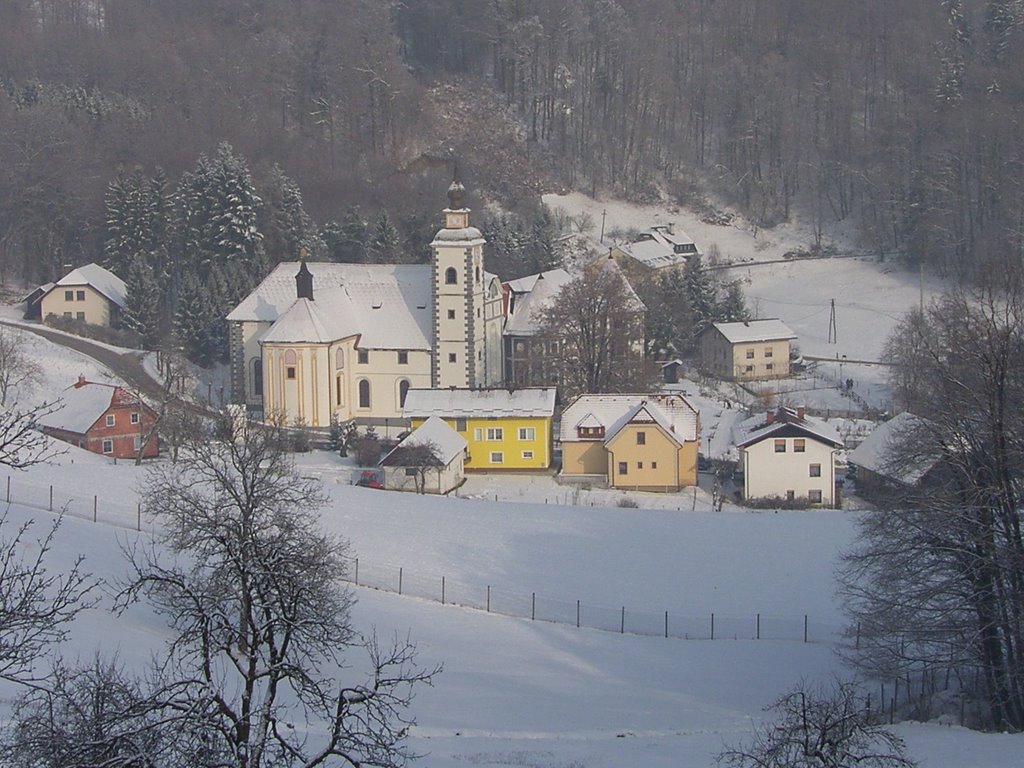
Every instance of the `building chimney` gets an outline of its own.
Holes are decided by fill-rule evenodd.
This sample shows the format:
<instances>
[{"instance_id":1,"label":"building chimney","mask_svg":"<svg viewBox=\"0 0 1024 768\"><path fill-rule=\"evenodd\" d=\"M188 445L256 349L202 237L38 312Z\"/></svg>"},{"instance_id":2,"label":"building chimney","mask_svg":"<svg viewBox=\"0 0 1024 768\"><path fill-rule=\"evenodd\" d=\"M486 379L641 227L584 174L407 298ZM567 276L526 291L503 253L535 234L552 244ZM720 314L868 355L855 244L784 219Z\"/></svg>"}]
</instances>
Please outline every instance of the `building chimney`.
<instances>
[{"instance_id":1,"label":"building chimney","mask_svg":"<svg viewBox=\"0 0 1024 768\"><path fill-rule=\"evenodd\" d=\"M305 259L302 259L299 272L295 275L297 298L301 299L304 298L313 301L313 277L307 266Z\"/></svg>"},{"instance_id":2,"label":"building chimney","mask_svg":"<svg viewBox=\"0 0 1024 768\"><path fill-rule=\"evenodd\" d=\"M80 388L84 386L88 383L84 375L85 374L79 374L78 380L74 385L75 388Z\"/></svg>"},{"instance_id":3,"label":"building chimney","mask_svg":"<svg viewBox=\"0 0 1024 768\"><path fill-rule=\"evenodd\" d=\"M803 420L805 415L805 406L798 406L796 409L796 415L798 419Z\"/></svg>"},{"instance_id":4,"label":"building chimney","mask_svg":"<svg viewBox=\"0 0 1024 768\"><path fill-rule=\"evenodd\" d=\"M769 410L767 413L767 418L766 425L770 425L774 423L775 419L775 415L774 411Z\"/></svg>"}]
</instances>

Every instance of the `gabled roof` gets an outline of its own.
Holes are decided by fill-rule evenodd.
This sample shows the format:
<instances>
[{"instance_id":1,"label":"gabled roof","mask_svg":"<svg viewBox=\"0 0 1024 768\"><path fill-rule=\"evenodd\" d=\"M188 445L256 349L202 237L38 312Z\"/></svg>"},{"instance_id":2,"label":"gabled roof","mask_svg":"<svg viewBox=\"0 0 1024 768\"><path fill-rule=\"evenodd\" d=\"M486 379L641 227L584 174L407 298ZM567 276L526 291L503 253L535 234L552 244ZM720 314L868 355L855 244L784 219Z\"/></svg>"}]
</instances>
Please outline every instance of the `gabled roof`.
<instances>
[{"instance_id":1,"label":"gabled roof","mask_svg":"<svg viewBox=\"0 0 1024 768\"><path fill-rule=\"evenodd\" d=\"M912 485L920 481L929 470L933 468L940 458L937 452L931 453L925 449L921 455L910 457L904 461L896 453L901 440L911 439L914 432L926 427L929 423L920 417L907 412L903 412L876 427L864 440L860 445L848 454L848 462L889 479L908 485Z\"/></svg>"},{"instance_id":2,"label":"gabled roof","mask_svg":"<svg viewBox=\"0 0 1024 768\"><path fill-rule=\"evenodd\" d=\"M94 263L90 263L72 270L53 285L51 291L61 287L82 286L89 286L120 307L124 307L126 296L126 286L124 282L110 271Z\"/></svg>"},{"instance_id":3,"label":"gabled roof","mask_svg":"<svg viewBox=\"0 0 1024 768\"><path fill-rule=\"evenodd\" d=\"M438 416L431 416L380 461L381 466L404 466L402 453L410 448L432 444L436 449L437 456L442 466L446 466L466 450L467 446L467 441Z\"/></svg>"},{"instance_id":4,"label":"gabled roof","mask_svg":"<svg viewBox=\"0 0 1024 768\"><path fill-rule=\"evenodd\" d=\"M505 334L526 336L538 333L542 325L544 311L551 306L560 290L574 278L566 270L559 268L511 281L508 285L513 292L520 295L515 301L505 327Z\"/></svg>"},{"instance_id":5,"label":"gabled roof","mask_svg":"<svg viewBox=\"0 0 1024 768\"><path fill-rule=\"evenodd\" d=\"M802 415L796 410L790 408L782 407L772 414L770 421L764 416L746 420L739 425L739 434L735 446L742 448L783 433L789 434L793 432L834 447L840 447L844 445L842 438L832 426L822 420L806 415Z\"/></svg>"},{"instance_id":6,"label":"gabled roof","mask_svg":"<svg viewBox=\"0 0 1024 768\"><path fill-rule=\"evenodd\" d=\"M612 437L633 419L642 414L674 436L679 441L694 441L698 439L699 413L682 395L674 393L652 394L611 394L581 395L564 410L561 418L560 439L563 443L589 439L579 437L577 431L579 427L605 427L605 433L608 438Z\"/></svg>"},{"instance_id":7,"label":"gabled roof","mask_svg":"<svg viewBox=\"0 0 1024 768\"><path fill-rule=\"evenodd\" d=\"M300 267L300 262L282 262L226 317L230 321L274 322L294 309L295 316L289 318L284 329L263 338L267 341L314 342L327 340L334 341L359 333L361 348L430 350L433 346L432 313L432 267L428 265L378 265L307 262L307 268L313 276L315 309L297 306L295 276Z\"/></svg>"},{"instance_id":8,"label":"gabled roof","mask_svg":"<svg viewBox=\"0 0 1024 768\"><path fill-rule=\"evenodd\" d=\"M414 418L437 416L444 418L465 417L485 418L490 417L552 417L554 412L556 393L555 388L526 388L513 390L501 389L451 389L410 389L407 394L403 411L404 416Z\"/></svg>"},{"instance_id":9,"label":"gabled roof","mask_svg":"<svg viewBox=\"0 0 1024 768\"><path fill-rule=\"evenodd\" d=\"M134 404L144 408L149 408L136 395L117 385L82 381L70 386L61 393L61 408L40 418L39 422L42 426L81 434L85 434L103 415L112 406L116 395L120 404Z\"/></svg>"},{"instance_id":10,"label":"gabled roof","mask_svg":"<svg viewBox=\"0 0 1024 768\"><path fill-rule=\"evenodd\" d=\"M650 268L657 269L675 266L680 267L684 266L686 262L686 254L675 254L672 245L653 239L649 239L617 246L623 253Z\"/></svg>"},{"instance_id":11,"label":"gabled roof","mask_svg":"<svg viewBox=\"0 0 1024 768\"><path fill-rule=\"evenodd\" d=\"M763 319L743 322L713 323L712 328L717 331L730 343L757 342L794 339L798 336L779 319Z\"/></svg>"},{"instance_id":12,"label":"gabled roof","mask_svg":"<svg viewBox=\"0 0 1024 768\"><path fill-rule=\"evenodd\" d=\"M612 425L606 432L605 445L610 444L625 427L631 424L644 423L653 423L660 427L665 434L677 444L681 446L685 441L684 437L676 433L675 426L658 406L645 400L640 402Z\"/></svg>"}]
</instances>

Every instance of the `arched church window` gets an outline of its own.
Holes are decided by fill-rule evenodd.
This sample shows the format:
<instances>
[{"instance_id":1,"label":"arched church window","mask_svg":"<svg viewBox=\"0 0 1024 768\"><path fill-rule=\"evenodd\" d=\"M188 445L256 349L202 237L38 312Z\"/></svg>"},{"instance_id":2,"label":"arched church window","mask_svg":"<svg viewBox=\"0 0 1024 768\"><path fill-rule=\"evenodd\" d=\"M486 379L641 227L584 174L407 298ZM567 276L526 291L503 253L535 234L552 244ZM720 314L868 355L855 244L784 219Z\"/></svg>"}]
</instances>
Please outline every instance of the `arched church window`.
<instances>
[{"instance_id":1,"label":"arched church window","mask_svg":"<svg viewBox=\"0 0 1024 768\"><path fill-rule=\"evenodd\" d=\"M404 409L407 394L410 388L410 382L404 379L399 382L399 407Z\"/></svg>"},{"instance_id":2,"label":"arched church window","mask_svg":"<svg viewBox=\"0 0 1024 768\"><path fill-rule=\"evenodd\" d=\"M336 370L340 370L344 369L344 349L340 348L336 349L335 364Z\"/></svg>"},{"instance_id":3,"label":"arched church window","mask_svg":"<svg viewBox=\"0 0 1024 768\"><path fill-rule=\"evenodd\" d=\"M251 363L252 371L252 375L253 395L257 397L262 397L263 393L263 376L262 359L259 357L252 359Z\"/></svg>"},{"instance_id":4,"label":"arched church window","mask_svg":"<svg viewBox=\"0 0 1024 768\"><path fill-rule=\"evenodd\" d=\"M371 403L371 395L370 382L365 379L359 380L358 389L359 408L369 408Z\"/></svg>"},{"instance_id":5,"label":"arched church window","mask_svg":"<svg viewBox=\"0 0 1024 768\"><path fill-rule=\"evenodd\" d=\"M293 366L297 364L297 355L294 349L287 349L284 354L284 362L286 365Z\"/></svg>"},{"instance_id":6,"label":"arched church window","mask_svg":"<svg viewBox=\"0 0 1024 768\"><path fill-rule=\"evenodd\" d=\"M446 269L445 276L445 283L450 285L453 284L457 284L458 280L457 272L454 267L450 267Z\"/></svg>"},{"instance_id":7,"label":"arched church window","mask_svg":"<svg viewBox=\"0 0 1024 768\"><path fill-rule=\"evenodd\" d=\"M480 269L478 265L476 268L475 266L475 282L478 283L480 282Z\"/></svg>"}]
</instances>

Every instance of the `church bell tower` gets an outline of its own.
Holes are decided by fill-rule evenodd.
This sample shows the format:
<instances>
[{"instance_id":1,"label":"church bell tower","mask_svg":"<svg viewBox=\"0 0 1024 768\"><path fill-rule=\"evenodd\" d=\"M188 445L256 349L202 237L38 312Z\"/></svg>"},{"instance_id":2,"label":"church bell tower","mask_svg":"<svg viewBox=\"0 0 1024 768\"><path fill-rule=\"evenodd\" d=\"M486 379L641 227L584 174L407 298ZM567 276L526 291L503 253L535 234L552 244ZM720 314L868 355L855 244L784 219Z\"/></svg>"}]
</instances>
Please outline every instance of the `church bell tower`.
<instances>
[{"instance_id":1,"label":"church bell tower","mask_svg":"<svg viewBox=\"0 0 1024 768\"><path fill-rule=\"evenodd\" d=\"M456 179L448 189L449 206L443 211L443 228L438 231L431 244L433 255L434 340L435 346L432 370L432 383L435 388L475 388L483 385L485 372L484 299L485 281L483 255L485 240L479 230L469 225L470 210L465 207L465 187Z\"/></svg>"}]
</instances>

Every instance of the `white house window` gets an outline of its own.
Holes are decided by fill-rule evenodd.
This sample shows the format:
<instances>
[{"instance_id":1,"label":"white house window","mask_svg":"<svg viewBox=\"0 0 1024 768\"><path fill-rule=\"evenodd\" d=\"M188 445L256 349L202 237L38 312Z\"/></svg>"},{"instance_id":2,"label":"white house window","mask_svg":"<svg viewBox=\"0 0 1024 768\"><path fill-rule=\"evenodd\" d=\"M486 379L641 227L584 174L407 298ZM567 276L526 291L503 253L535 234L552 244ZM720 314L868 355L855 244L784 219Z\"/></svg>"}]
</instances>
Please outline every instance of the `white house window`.
<instances>
[{"instance_id":1,"label":"white house window","mask_svg":"<svg viewBox=\"0 0 1024 768\"><path fill-rule=\"evenodd\" d=\"M135 435L133 438L133 450L137 452L141 447L141 436Z\"/></svg>"},{"instance_id":2,"label":"white house window","mask_svg":"<svg viewBox=\"0 0 1024 768\"><path fill-rule=\"evenodd\" d=\"M810 490L808 496L810 502L815 503L822 503L822 492L819 488L815 490Z\"/></svg>"},{"instance_id":3,"label":"white house window","mask_svg":"<svg viewBox=\"0 0 1024 768\"><path fill-rule=\"evenodd\" d=\"M76 300L79 301L85 301L85 291L83 290L79 290L77 291L76 292Z\"/></svg>"},{"instance_id":4,"label":"white house window","mask_svg":"<svg viewBox=\"0 0 1024 768\"><path fill-rule=\"evenodd\" d=\"M111 427L115 426L116 416L113 414L107 414L106 416L105 423L107 427Z\"/></svg>"},{"instance_id":5,"label":"white house window","mask_svg":"<svg viewBox=\"0 0 1024 768\"><path fill-rule=\"evenodd\" d=\"M747 349L745 352L745 358L749 360L750 359L754 359L755 355L755 351L752 349Z\"/></svg>"},{"instance_id":6,"label":"white house window","mask_svg":"<svg viewBox=\"0 0 1024 768\"><path fill-rule=\"evenodd\" d=\"M478 442L483 440L483 430L480 428L474 428L474 440Z\"/></svg>"},{"instance_id":7,"label":"white house window","mask_svg":"<svg viewBox=\"0 0 1024 768\"><path fill-rule=\"evenodd\" d=\"M643 466L643 462L637 462L637 468L638 470L642 470L644 468Z\"/></svg>"},{"instance_id":8,"label":"white house window","mask_svg":"<svg viewBox=\"0 0 1024 768\"><path fill-rule=\"evenodd\" d=\"M132 412L130 418L131 424L138 424L140 420L140 414L137 412Z\"/></svg>"},{"instance_id":9,"label":"white house window","mask_svg":"<svg viewBox=\"0 0 1024 768\"><path fill-rule=\"evenodd\" d=\"M754 371L754 366L750 365L746 365L748 366L745 366L744 371L746 373L753 373Z\"/></svg>"},{"instance_id":10,"label":"white house window","mask_svg":"<svg viewBox=\"0 0 1024 768\"><path fill-rule=\"evenodd\" d=\"M821 463L809 464L809 477L821 477Z\"/></svg>"},{"instance_id":11,"label":"white house window","mask_svg":"<svg viewBox=\"0 0 1024 768\"><path fill-rule=\"evenodd\" d=\"M399 350L397 353L398 364L408 364L408 351L404 350Z\"/></svg>"},{"instance_id":12,"label":"white house window","mask_svg":"<svg viewBox=\"0 0 1024 768\"><path fill-rule=\"evenodd\" d=\"M795 492L792 490L787 490L786 493L786 500L789 501L793 501L795 498Z\"/></svg>"},{"instance_id":13,"label":"white house window","mask_svg":"<svg viewBox=\"0 0 1024 768\"><path fill-rule=\"evenodd\" d=\"M774 453L782 453L786 452L786 443L785 439L774 439Z\"/></svg>"},{"instance_id":14,"label":"white house window","mask_svg":"<svg viewBox=\"0 0 1024 768\"><path fill-rule=\"evenodd\" d=\"M467 419L463 417L464 418L456 418L456 432L465 432L467 429Z\"/></svg>"},{"instance_id":15,"label":"white house window","mask_svg":"<svg viewBox=\"0 0 1024 768\"><path fill-rule=\"evenodd\" d=\"M503 464L503 452L499 452L495 451L490 453L490 464Z\"/></svg>"},{"instance_id":16,"label":"white house window","mask_svg":"<svg viewBox=\"0 0 1024 768\"><path fill-rule=\"evenodd\" d=\"M286 378L290 380L295 380L297 375L295 366L286 366Z\"/></svg>"},{"instance_id":17,"label":"white house window","mask_svg":"<svg viewBox=\"0 0 1024 768\"><path fill-rule=\"evenodd\" d=\"M85 320L85 312L76 312L76 319L83 321Z\"/></svg>"},{"instance_id":18,"label":"white house window","mask_svg":"<svg viewBox=\"0 0 1024 768\"><path fill-rule=\"evenodd\" d=\"M73 313L69 311L63 313L63 316L68 319L70 319L73 317Z\"/></svg>"},{"instance_id":19,"label":"white house window","mask_svg":"<svg viewBox=\"0 0 1024 768\"><path fill-rule=\"evenodd\" d=\"M503 440L503 428L487 428L487 441L499 441Z\"/></svg>"},{"instance_id":20,"label":"white house window","mask_svg":"<svg viewBox=\"0 0 1024 768\"><path fill-rule=\"evenodd\" d=\"M534 451L522 451L521 455L523 459L530 460L534 458Z\"/></svg>"},{"instance_id":21,"label":"white house window","mask_svg":"<svg viewBox=\"0 0 1024 768\"><path fill-rule=\"evenodd\" d=\"M618 462L618 471L619 475L628 475L628 462Z\"/></svg>"},{"instance_id":22,"label":"white house window","mask_svg":"<svg viewBox=\"0 0 1024 768\"><path fill-rule=\"evenodd\" d=\"M368 364L369 355L368 353L369 351L365 349L361 349L357 351L358 359L358 364Z\"/></svg>"},{"instance_id":23,"label":"white house window","mask_svg":"<svg viewBox=\"0 0 1024 768\"><path fill-rule=\"evenodd\" d=\"M773 351L772 347L766 347L764 350L764 357L767 358L772 358L773 356Z\"/></svg>"},{"instance_id":24,"label":"white house window","mask_svg":"<svg viewBox=\"0 0 1024 768\"><path fill-rule=\"evenodd\" d=\"M535 440L535 427L522 427L518 429L518 439L521 441L531 441Z\"/></svg>"},{"instance_id":25,"label":"white house window","mask_svg":"<svg viewBox=\"0 0 1024 768\"><path fill-rule=\"evenodd\" d=\"M102 452L105 454L109 454L113 452L113 444L111 439L104 439L102 442Z\"/></svg>"},{"instance_id":26,"label":"white house window","mask_svg":"<svg viewBox=\"0 0 1024 768\"><path fill-rule=\"evenodd\" d=\"M69 290L68 290L64 292L65 301L73 301L74 299L74 292Z\"/></svg>"},{"instance_id":27,"label":"white house window","mask_svg":"<svg viewBox=\"0 0 1024 768\"><path fill-rule=\"evenodd\" d=\"M360 408L369 408L371 404L371 393L370 382L365 379L359 380L358 389L358 399Z\"/></svg>"},{"instance_id":28,"label":"white house window","mask_svg":"<svg viewBox=\"0 0 1024 768\"><path fill-rule=\"evenodd\" d=\"M642 431L638 431L636 434L636 445L646 445L646 433Z\"/></svg>"}]
</instances>

